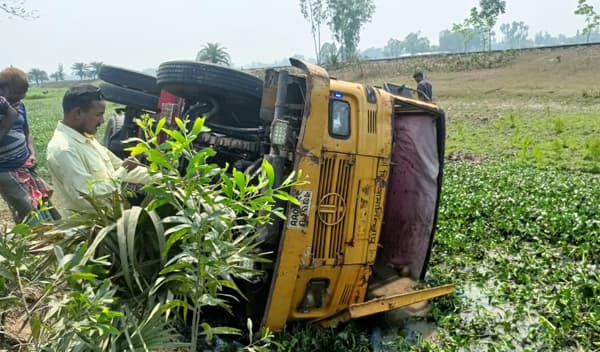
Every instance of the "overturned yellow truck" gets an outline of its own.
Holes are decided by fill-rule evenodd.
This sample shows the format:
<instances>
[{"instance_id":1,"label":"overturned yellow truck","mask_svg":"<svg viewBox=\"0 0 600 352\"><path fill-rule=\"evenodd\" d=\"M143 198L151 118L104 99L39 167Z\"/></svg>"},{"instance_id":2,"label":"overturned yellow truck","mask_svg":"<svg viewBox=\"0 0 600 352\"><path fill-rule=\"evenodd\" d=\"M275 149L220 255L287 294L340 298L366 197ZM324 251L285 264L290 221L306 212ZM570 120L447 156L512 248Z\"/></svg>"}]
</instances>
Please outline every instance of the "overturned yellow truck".
<instances>
[{"instance_id":1,"label":"overturned yellow truck","mask_svg":"<svg viewBox=\"0 0 600 352\"><path fill-rule=\"evenodd\" d=\"M453 292L453 285L404 292L405 285L395 285L400 278L408 277L416 281L424 278L433 241L442 179L445 135L444 112L435 105L402 96L399 87L387 83L381 88L333 79L320 67L292 59L292 65L305 71L304 77L291 77L284 71L267 71L261 112L268 116L273 109L271 128L272 160L290 153L293 157L293 170L302 170L310 182L294 190L301 207L289 206L287 214L288 219L282 229L273 274L262 324L274 330L281 330L287 322L295 320L315 320L328 324L392 310ZM300 108L302 117L296 131L286 116L287 104ZM368 292L384 285L390 286L383 296L366 299ZM289 94L294 83L303 94ZM302 97L294 101L290 97Z\"/></svg>"},{"instance_id":2,"label":"overturned yellow truck","mask_svg":"<svg viewBox=\"0 0 600 352\"><path fill-rule=\"evenodd\" d=\"M100 71L100 78L114 84L102 87L106 98L126 105L125 114L108 122L105 142L116 154L122 154L123 146L120 141L135 134L133 119L140 110L159 111L163 115L204 116L212 132L201 135L197 142L199 147L210 146L218 152L214 162L232 165L243 171L266 158L272 165L279 182L292 172L301 170L307 182L291 190L301 206L287 205L285 220L260 229L263 250L272 252L272 263L259 268L266 273L253 282L240 286L248 299L243 308L246 314L262 320L262 325L278 332L291 321L308 321L330 324L392 310L452 293L454 289L452 285L416 290L413 285L424 278L434 238L443 172L445 133L445 115L437 105L416 100L403 86L384 84L379 87L341 81L330 77L324 68L291 58L292 69L266 70L264 81L240 71L199 62L174 61L162 63L155 78L129 74L109 66Z\"/></svg>"}]
</instances>

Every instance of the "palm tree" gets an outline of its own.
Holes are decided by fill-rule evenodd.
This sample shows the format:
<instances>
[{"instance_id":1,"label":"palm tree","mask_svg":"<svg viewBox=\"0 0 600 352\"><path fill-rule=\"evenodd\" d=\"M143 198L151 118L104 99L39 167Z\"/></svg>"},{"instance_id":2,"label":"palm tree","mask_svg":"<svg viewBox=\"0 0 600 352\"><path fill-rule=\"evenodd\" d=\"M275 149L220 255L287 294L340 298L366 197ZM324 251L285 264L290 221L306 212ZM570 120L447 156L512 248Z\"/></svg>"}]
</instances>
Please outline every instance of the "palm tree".
<instances>
[{"instance_id":1,"label":"palm tree","mask_svg":"<svg viewBox=\"0 0 600 352\"><path fill-rule=\"evenodd\" d=\"M51 78L55 79L56 82L64 80L64 72L63 65L59 63L57 71L51 74L50 77Z\"/></svg>"},{"instance_id":2,"label":"palm tree","mask_svg":"<svg viewBox=\"0 0 600 352\"><path fill-rule=\"evenodd\" d=\"M57 79L61 81L65 79L64 76L64 72L63 65L59 63L58 68L56 73Z\"/></svg>"},{"instance_id":3,"label":"palm tree","mask_svg":"<svg viewBox=\"0 0 600 352\"><path fill-rule=\"evenodd\" d=\"M80 80L82 80L86 77L88 68L88 65L82 62L76 62L78 63L74 63L71 68L72 69L74 74L80 77Z\"/></svg>"},{"instance_id":4,"label":"palm tree","mask_svg":"<svg viewBox=\"0 0 600 352\"><path fill-rule=\"evenodd\" d=\"M231 60L230 55L226 52L226 47L222 46L218 43L207 43L197 54L196 61L203 61L216 64L221 64L227 66L231 66Z\"/></svg>"},{"instance_id":5,"label":"palm tree","mask_svg":"<svg viewBox=\"0 0 600 352\"><path fill-rule=\"evenodd\" d=\"M99 61L97 62L91 62L88 66L88 76L93 79L97 78L101 65L102 67L103 62Z\"/></svg>"}]
</instances>

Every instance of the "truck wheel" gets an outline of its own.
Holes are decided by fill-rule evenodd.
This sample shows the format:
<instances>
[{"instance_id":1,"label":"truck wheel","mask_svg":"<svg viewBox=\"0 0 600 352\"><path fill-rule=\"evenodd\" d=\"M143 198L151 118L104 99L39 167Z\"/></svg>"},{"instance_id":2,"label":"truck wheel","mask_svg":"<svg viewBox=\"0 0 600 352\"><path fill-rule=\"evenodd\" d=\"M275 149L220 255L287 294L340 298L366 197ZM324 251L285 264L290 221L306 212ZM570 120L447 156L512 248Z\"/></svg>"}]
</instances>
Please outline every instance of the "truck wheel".
<instances>
[{"instance_id":1,"label":"truck wheel","mask_svg":"<svg viewBox=\"0 0 600 352\"><path fill-rule=\"evenodd\" d=\"M194 101L206 96L215 98L230 106L259 107L262 96L263 81L258 78L237 70L207 63L191 61L169 61L161 64L157 72L157 82L160 87L175 95Z\"/></svg>"},{"instance_id":2,"label":"truck wheel","mask_svg":"<svg viewBox=\"0 0 600 352\"><path fill-rule=\"evenodd\" d=\"M102 65L98 73L99 78L109 83L119 86L148 93L154 95L160 95L161 88L157 84L156 77L139 72L108 65Z\"/></svg>"},{"instance_id":3,"label":"truck wheel","mask_svg":"<svg viewBox=\"0 0 600 352\"><path fill-rule=\"evenodd\" d=\"M101 84L100 89L105 99L105 100L153 112L159 111L159 97L157 96L134 90L109 84Z\"/></svg>"},{"instance_id":4,"label":"truck wheel","mask_svg":"<svg viewBox=\"0 0 600 352\"><path fill-rule=\"evenodd\" d=\"M104 135L103 141L104 145L108 147L111 141L112 137L116 135L121 129L124 123L124 116L117 114L116 113L113 117L108 120Z\"/></svg>"}]
</instances>

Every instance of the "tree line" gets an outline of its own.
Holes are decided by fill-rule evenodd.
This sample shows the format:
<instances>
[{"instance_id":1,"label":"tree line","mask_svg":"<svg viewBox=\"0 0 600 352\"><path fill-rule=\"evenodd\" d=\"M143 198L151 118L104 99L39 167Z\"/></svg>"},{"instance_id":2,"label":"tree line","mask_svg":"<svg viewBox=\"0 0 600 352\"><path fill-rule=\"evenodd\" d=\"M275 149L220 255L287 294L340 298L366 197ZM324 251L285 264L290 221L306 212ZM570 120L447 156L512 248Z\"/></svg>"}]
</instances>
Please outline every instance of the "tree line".
<instances>
[{"instance_id":1,"label":"tree line","mask_svg":"<svg viewBox=\"0 0 600 352\"><path fill-rule=\"evenodd\" d=\"M341 61L346 61L350 58L391 58L422 53L437 52L449 52L449 53L514 49L543 46L600 42L600 16L592 5L587 4L587 0L578 0L578 5L573 14L585 17L585 26L572 37L561 34L553 36L546 32L539 32L530 37L529 25L522 21L515 21L501 24L498 28L502 36L500 41L495 30L499 15L506 13L506 0L479 0L479 6L471 8L466 18L439 33L439 45L432 45L427 37L423 36L420 31L410 33L402 39L390 38L383 48L373 47L357 52L347 52L341 55L335 42L320 44L320 37L319 26L331 15L332 7L324 7L324 4L330 5L337 2L320 0L300 0L300 8L303 15L311 25L311 31L315 45L316 61L334 66ZM352 18L352 10L347 10L343 12L347 17L346 22L360 23ZM370 8L362 9L368 13L369 20L372 14ZM338 38L334 31L334 39ZM351 47L356 48L356 44Z\"/></svg>"},{"instance_id":2,"label":"tree line","mask_svg":"<svg viewBox=\"0 0 600 352\"><path fill-rule=\"evenodd\" d=\"M439 32L439 45L432 45L427 37L423 36L420 32L412 32L402 39L390 38L384 47L372 47L361 51L359 56L363 58L375 59L384 58L393 58L405 55L412 55L424 53L447 53L476 52L489 50L488 44L483 42L481 33L476 30L471 30L466 34L450 29ZM514 22L501 24L499 28L502 36L498 41L494 32L492 35L491 48L499 50L505 50L558 45L579 44L589 42L600 42L600 31L596 30L588 34L579 31L573 36L568 36L561 34L554 36L546 32L538 32L532 35L529 30L529 26L524 21L512 21ZM323 50L329 50L326 45Z\"/></svg>"},{"instance_id":3,"label":"tree line","mask_svg":"<svg viewBox=\"0 0 600 352\"><path fill-rule=\"evenodd\" d=\"M71 66L72 74L79 77L80 80L87 79L97 79L99 70L103 63L100 61L95 61L90 63L78 62L75 63ZM53 80L57 82L65 80L65 74L63 65L59 64L56 71L48 75L48 73L42 69L36 68L31 69L28 73L29 79L39 85L48 81Z\"/></svg>"},{"instance_id":4,"label":"tree line","mask_svg":"<svg viewBox=\"0 0 600 352\"><path fill-rule=\"evenodd\" d=\"M470 9L465 19L453 24L451 28L439 32L439 44L434 45L419 31L409 33L403 38L390 38L384 47L371 47L361 51L357 50L362 28L371 20L375 7L372 0L299 0L300 11L309 24L315 51L315 58L307 60L332 66L348 61L366 58L370 59L391 58L407 55L442 52L452 53L515 49L532 47L600 42L600 16L594 7L585 0L578 0L578 5L574 11L575 15L584 17L586 25L573 36L559 35L553 36L546 32L530 33L529 27L524 21L515 21L497 26L499 16L505 13L507 8L507 0L480 0L477 6ZM328 24L333 34L332 41L321 43L321 27ZM283 66L288 64L287 59L283 59L270 64L255 62L250 67ZM303 55L293 55L296 57L306 59Z\"/></svg>"}]
</instances>

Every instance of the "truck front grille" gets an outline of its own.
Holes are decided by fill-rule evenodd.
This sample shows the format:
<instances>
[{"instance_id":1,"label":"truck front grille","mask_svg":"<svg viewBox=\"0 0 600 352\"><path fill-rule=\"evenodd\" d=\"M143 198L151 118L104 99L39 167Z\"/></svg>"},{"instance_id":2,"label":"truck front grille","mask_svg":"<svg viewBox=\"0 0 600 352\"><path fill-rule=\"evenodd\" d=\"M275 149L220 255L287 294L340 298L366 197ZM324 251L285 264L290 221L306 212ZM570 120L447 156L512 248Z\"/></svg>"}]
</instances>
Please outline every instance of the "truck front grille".
<instances>
[{"instance_id":1,"label":"truck front grille","mask_svg":"<svg viewBox=\"0 0 600 352\"><path fill-rule=\"evenodd\" d=\"M344 241L345 231L347 222L350 203L348 198L349 188L351 184L354 166L354 161L352 156L344 154L326 152L323 155L323 161L321 165L320 178L315 227L312 248L313 262L335 262L343 256Z\"/></svg>"}]
</instances>

